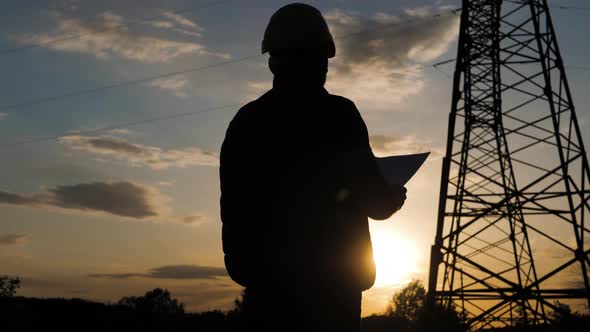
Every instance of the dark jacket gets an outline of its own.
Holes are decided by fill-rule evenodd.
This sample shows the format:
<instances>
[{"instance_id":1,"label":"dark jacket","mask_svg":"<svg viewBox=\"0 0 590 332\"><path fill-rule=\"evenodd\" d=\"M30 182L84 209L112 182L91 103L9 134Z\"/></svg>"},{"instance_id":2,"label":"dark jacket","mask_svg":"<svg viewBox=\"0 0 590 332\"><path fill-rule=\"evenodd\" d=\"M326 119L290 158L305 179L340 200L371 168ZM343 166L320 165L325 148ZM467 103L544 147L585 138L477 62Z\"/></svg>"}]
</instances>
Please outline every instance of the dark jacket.
<instances>
[{"instance_id":1,"label":"dark jacket","mask_svg":"<svg viewBox=\"0 0 590 332\"><path fill-rule=\"evenodd\" d=\"M274 88L255 101L249 103L240 109L230 124L222 147L220 160L222 233L226 267L233 280L244 286L292 283L300 286L337 284L365 290L372 286L376 277L367 217L384 220L393 213L393 195L380 174L370 147L366 126L354 103L345 98L329 94L324 88L297 89L283 88L275 84Z\"/></svg>"}]
</instances>

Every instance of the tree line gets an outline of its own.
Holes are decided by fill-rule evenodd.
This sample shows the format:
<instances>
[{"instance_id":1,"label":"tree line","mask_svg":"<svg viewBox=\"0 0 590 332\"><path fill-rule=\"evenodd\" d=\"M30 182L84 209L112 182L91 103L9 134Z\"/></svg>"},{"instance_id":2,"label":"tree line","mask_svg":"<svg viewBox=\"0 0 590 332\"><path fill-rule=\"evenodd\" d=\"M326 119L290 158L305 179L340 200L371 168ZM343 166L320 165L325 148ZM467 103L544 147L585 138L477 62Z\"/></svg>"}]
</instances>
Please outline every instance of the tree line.
<instances>
[{"instance_id":1,"label":"tree line","mask_svg":"<svg viewBox=\"0 0 590 332\"><path fill-rule=\"evenodd\" d=\"M107 304L77 299L39 299L16 296L20 283L19 279L0 275L0 329L7 331L182 331L242 332L243 310L248 304L248 295L245 290L234 302L233 308L227 311L217 310L197 313L186 312L183 302L174 298L168 290L158 288L151 290L140 296L127 296L114 303ZM400 332L435 331L462 332L467 331L464 317L453 308L426 305L426 291L421 281L415 280L393 294L384 312L363 318L361 324L362 332L396 331ZM545 326L536 327L535 331L551 332L564 331L590 331L590 317L572 312L570 308L563 304L558 304L563 310L559 313L552 313L553 323ZM518 327L501 331L517 331ZM533 331L523 325L522 330Z\"/></svg>"}]
</instances>

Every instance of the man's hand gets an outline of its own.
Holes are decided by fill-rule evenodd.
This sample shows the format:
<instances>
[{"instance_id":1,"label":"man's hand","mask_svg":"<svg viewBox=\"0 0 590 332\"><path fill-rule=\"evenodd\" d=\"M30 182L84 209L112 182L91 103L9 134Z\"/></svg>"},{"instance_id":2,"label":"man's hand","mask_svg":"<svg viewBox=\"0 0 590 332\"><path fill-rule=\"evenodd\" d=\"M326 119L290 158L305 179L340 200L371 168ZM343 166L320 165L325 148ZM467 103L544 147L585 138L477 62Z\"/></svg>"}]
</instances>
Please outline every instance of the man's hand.
<instances>
[{"instance_id":1,"label":"man's hand","mask_svg":"<svg viewBox=\"0 0 590 332\"><path fill-rule=\"evenodd\" d=\"M394 207L394 212L400 210L404 203L406 199L406 197L407 189L402 186L399 186L391 188L394 194L395 199L393 203L395 208Z\"/></svg>"}]
</instances>

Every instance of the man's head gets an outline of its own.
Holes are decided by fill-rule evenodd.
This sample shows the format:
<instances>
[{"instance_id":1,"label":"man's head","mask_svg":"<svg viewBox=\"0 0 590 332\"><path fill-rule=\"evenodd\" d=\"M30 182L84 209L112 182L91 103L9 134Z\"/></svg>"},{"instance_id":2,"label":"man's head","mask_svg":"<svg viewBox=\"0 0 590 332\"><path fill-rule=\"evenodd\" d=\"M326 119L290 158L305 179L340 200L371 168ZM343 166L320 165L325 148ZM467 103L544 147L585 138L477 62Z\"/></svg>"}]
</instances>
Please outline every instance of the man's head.
<instances>
[{"instance_id":1,"label":"man's head","mask_svg":"<svg viewBox=\"0 0 590 332\"><path fill-rule=\"evenodd\" d=\"M280 80L283 85L312 86L324 86L328 69L328 58L335 57L335 45L327 24L319 10L306 4L294 3L283 7L273 14L266 29L262 43L262 53L270 53L269 66L276 79Z\"/></svg>"},{"instance_id":2,"label":"man's head","mask_svg":"<svg viewBox=\"0 0 590 332\"><path fill-rule=\"evenodd\" d=\"M285 6L276 11L272 16L265 31L262 43L262 53L268 52L272 55L306 55L330 58L335 56L335 45L327 24L319 10L309 5L298 3L294 3Z\"/></svg>"}]
</instances>

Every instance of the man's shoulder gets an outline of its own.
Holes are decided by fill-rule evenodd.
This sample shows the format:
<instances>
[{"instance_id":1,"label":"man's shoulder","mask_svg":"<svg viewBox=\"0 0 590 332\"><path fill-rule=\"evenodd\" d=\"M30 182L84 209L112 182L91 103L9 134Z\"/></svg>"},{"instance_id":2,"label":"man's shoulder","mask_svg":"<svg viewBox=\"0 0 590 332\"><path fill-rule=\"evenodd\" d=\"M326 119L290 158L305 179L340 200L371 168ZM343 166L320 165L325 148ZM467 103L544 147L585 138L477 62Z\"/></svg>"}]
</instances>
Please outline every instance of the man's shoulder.
<instances>
[{"instance_id":1,"label":"man's shoulder","mask_svg":"<svg viewBox=\"0 0 590 332\"><path fill-rule=\"evenodd\" d=\"M344 106L352 107L356 107L353 101L343 96L328 93L328 97L330 101L331 102L340 104Z\"/></svg>"},{"instance_id":2,"label":"man's shoulder","mask_svg":"<svg viewBox=\"0 0 590 332\"><path fill-rule=\"evenodd\" d=\"M242 106L241 106L232 119L230 123L228 128L228 132L232 132L235 134L244 130L247 128L254 128L260 124L260 120L266 112L264 110L268 108L268 92L256 99L248 102Z\"/></svg>"},{"instance_id":3,"label":"man's shoulder","mask_svg":"<svg viewBox=\"0 0 590 332\"><path fill-rule=\"evenodd\" d=\"M329 102L334 110L336 110L339 115L352 121L356 121L361 120L362 122L362 118L354 102L346 97L338 95L328 94Z\"/></svg>"},{"instance_id":4,"label":"man's shoulder","mask_svg":"<svg viewBox=\"0 0 590 332\"><path fill-rule=\"evenodd\" d=\"M339 115L349 118L356 118L360 116L360 114L354 102L351 100L343 96L331 94L328 93L329 103L334 110L337 110Z\"/></svg>"},{"instance_id":5,"label":"man's shoulder","mask_svg":"<svg viewBox=\"0 0 590 332\"><path fill-rule=\"evenodd\" d=\"M269 91L264 94L258 98L249 102L248 102L239 109L235 117L247 117L251 116L261 109L265 107L268 102L270 98L271 91Z\"/></svg>"}]
</instances>

